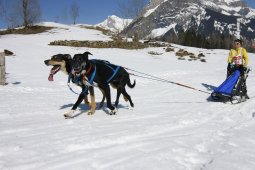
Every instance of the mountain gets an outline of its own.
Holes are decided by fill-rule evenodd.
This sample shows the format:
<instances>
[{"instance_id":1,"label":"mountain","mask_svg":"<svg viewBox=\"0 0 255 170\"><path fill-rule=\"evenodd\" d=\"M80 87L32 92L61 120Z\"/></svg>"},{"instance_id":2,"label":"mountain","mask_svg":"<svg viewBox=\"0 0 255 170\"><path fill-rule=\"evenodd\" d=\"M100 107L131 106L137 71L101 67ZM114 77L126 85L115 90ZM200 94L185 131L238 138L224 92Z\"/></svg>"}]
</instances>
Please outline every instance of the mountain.
<instances>
[{"instance_id":1,"label":"mountain","mask_svg":"<svg viewBox=\"0 0 255 170\"><path fill-rule=\"evenodd\" d=\"M113 32L120 32L127 26L132 22L132 19L126 19L120 18L114 15L113 15L111 16L110 16L105 20L101 23L95 25L101 27L102 27L102 28L111 30Z\"/></svg>"},{"instance_id":2,"label":"mountain","mask_svg":"<svg viewBox=\"0 0 255 170\"><path fill-rule=\"evenodd\" d=\"M248 6L243 1L237 0L178 0L180 1L172 0L151 0L149 4L145 9L143 14L134 20L122 33L132 37L135 34L139 35L139 38L155 38L167 41L171 41L174 35L181 36L179 35L184 32L194 31L198 35L206 37L222 35L225 36L233 36L239 38L245 38L250 41L255 39L255 10Z\"/></svg>"}]
</instances>

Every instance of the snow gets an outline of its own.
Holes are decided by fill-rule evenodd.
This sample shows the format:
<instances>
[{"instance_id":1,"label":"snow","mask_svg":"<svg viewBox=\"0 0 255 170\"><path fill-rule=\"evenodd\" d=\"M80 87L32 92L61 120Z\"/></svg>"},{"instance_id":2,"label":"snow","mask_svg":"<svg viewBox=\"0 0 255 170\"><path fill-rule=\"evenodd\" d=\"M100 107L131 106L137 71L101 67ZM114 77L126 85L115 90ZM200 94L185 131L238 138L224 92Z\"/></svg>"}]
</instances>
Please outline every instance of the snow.
<instances>
[{"instance_id":1,"label":"snow","mask_svg":"<svg viewBox=\"0 0 255 170\"><path fill-rule=\"evenodd\" d=\"M146 14L145 12L144 17L147 17L155 11L160 5L159 5L155 7L146 11Z\"/></svg>"},{"instance_id":2,"label":"snow","mask_svg":"<svg viewBox=\"0 0 255 170\"><path fill-rule=\"evenodd\" d=\"M163 28L159 28L152 30L150 36L154 38L157 37L164 35L164 34L173 28L175 28L176 24L172 24L168 26Z\"/></svg>"},{"instance_id":3,"label":"snow","mask_svg":"<svg viewBox=\"0 0 255 170\"><path fill-rule=\"evenodd\" d=\"M163 48L153 48L138 50L108 49L97 49L51 46L47 46L50 41L61 39L94 40L110 40L96 30L89 30L73 26L64 26L45 33L34 35L11 35L1 36L0 49L8 48L17 55L6 57L7 86L0 86L0 169L7 170L67 170L71 169L80 170L124 170L128 169L137 170L145 169L152 170L195 170L199 169L210 170L220 169L233 170L253 170L255 166L254 160L255 154L254 144L255 112L254 104L255 89L254 72L251 72L247 81L249 94L251 99L246 102L235 105L207 101L209 95L171 84L154 81L131 76L132 81L136 78L137 84L134 89L126 89L131 96L136 107L132 108L121 98L117 115L111 117L105 113L106 107L102 110L96 110L95 115L91 116L86 114L88 107L82 104L76 112L79 116L72 119L64 119L63 114L68 111L77 98L66 86L67 76L60 72L56 74L54 82L48 82L47 78L51 67L45 66L43 61L58 53L68 53L72 55L76 53L81 53L88 50L94 55L90 58L105 59L117 64L172 81L182 83L203 90L211 92L210 88L217 86L225 79L228 50L211 50L173 45L176 51L181 48L197 54L203 52L206 56L206 63L196 61L178 60L174 53L165 53ZM96 88L95 91L97 104L101 101L101 92ZM254 67L255 53L249 53L251 67ZM164 55L150 56L147 51L156 51ZM114 101L116 94L116 90L112 89L112 100ZM72 85L75 91L81 90Z\"/></svg>"},{"instance_id":4,"label":"snow","mask_svg":"<svg viewBox=\"0 0 255 170\"><path fill-rule=\"evenodd\" d=\"M228 4L240 1L241 0L222 0L220 1L224 2Z\"/></svg>"},{"instance_id":5,"label":"snow","mask_svg":"<svg viewBox=\"0 0 255 170\"><path fill-rule=\"evenodd\" d=\"M95 25L101 27L102 27L102 28L111 30L113 32L120 32L132 22L132 19L126 19L120 18L114 15L110 16L105 20L101 23Z\"/></svg>"},{"instance_id":6,"label":"snow","mask_svg":"<svg viewBox=\"0 0 255 170\"><path fill-rule=\"evenodd\" d=\"M255 9L250 8L250 12L246 15L246 18L255 18Z\"/></svg>"},{"instance_id":7,"label":"snow","mask_svg":"<svg viewBox=\"0 0 255 170\"><path fill-rule=\"evenodd\" d=\"M143 16L146 18L147 17L153 13L160 5L169 0L160 0L162 1L158 1L157 4L159 4L154 7L155 4L151 3L153 4L149 4L148 8L145 12ZM150 5L154 6L151 8Z\"/></svg>"}]
</instances>

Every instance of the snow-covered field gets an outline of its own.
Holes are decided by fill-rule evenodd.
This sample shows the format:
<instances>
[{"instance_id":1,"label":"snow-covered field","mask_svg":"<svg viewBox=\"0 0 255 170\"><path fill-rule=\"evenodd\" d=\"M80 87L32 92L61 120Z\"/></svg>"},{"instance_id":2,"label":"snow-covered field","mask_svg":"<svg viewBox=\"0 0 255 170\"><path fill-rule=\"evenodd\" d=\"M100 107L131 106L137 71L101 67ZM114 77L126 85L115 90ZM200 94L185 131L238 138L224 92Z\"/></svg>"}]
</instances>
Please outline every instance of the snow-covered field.
<instances>
[{"instance_id":1,"label":"snow-covered field","mask_svg":"<svg viewBox=\"0 0 255 170\"><path fill-rule=\"evenodd\" d=\"M60 72L55 75L55 82L49 82L47 78L51 67L46 67L43 61L55 54L62 53L68 53L72 55L76 53L82 53L88 50L93 54L92 58L109 60L110 62L176 82L182 83L206 91L211 92L210 88L217 86L225 79L228 50L210 50L185 47L174 45L176 50L183 48L196 54L203 52L206 56L207 63L196 61L179 61L173 52L157 56L148 55L148 51L164 52L163 48L154 48L139 50L107 49L96 49L48 46L49 41L69 39L81 40L109 40L110 38L103 35L99 31L82 29L74 26L56 25L62 28L57 28L49 32L36 35L9 35L0 37L0 49L8 49L15 52L16 56L6 57L7 75L8 86L0 86L0 170L68 170L72 169L77 170L224 170L255 170L255 106L255 89L254 72L250 73L248 80L248 93L251 99L244 103L235 105L212 102L207 100L210 95L171 84L154 81L131 76L132 81L136 78L137 84L134 89L126 88L133 100L135 107L131 109L121 96L118 114L114 116L106 115L106 107L102 110L96 110L95 115L91 116L86 114L88 107L82 104L76 112L81 114L73 119L64 119L63 114L70 109L77 98L66 86L67 76ZM250 66L255 68L255 54L250 53ZM100 91L96 89L96 102L100 103L102 95ZM112 100L115 100L116 90L112 89ZM73 85L75 91L81 90Z\"/></svg>"}]
</instances>

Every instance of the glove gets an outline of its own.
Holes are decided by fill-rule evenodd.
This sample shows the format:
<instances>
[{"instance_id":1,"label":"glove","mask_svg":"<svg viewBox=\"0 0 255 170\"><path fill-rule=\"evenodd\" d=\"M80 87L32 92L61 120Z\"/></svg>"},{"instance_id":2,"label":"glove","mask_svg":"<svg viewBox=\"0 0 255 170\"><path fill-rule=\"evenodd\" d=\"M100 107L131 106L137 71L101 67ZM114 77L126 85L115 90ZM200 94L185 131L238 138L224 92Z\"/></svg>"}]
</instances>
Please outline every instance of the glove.
<instances>
[{"instance_id":1,"label":"glove","mask_svg":"<svg viewBox=\"0 0 255 170\"><path fill-rule=\"evenodd\" d=\"M252 68L248 66L244 66L244 70L247 71L252 71Z\"/></svg>"},{"instance_id":2,"label":"glove","mask_svg":"<svg viewBox=\"0 0 255 170\"><path fill-rule=\"evenodd\" d=\"M228 69L233 69L234 67L234 65L230 63L228 63Z\"/></svg>"}]
</instances>

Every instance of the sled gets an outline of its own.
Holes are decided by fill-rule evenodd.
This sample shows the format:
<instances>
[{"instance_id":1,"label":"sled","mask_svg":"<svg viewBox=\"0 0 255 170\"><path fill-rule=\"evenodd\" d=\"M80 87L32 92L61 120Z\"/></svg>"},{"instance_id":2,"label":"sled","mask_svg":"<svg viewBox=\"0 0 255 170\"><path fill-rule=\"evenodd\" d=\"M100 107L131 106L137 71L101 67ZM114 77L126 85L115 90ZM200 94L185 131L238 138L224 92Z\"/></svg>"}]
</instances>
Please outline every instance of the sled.
<instances>
[{"instance_id":1,"label":"sled","mask_svg":"<svg viewBox=\"0 0 255 170\"><path fill-rule=\"evenodd\" d=\"M250 69L249 68L245 70L244 76L241 76L241 74L239 70L237 70L231 75L218 87L211 93L211 96L214 101L224 102L228 102L229 101L233 104L234 104L246 101L245 91L246 91L245 83L249 73Z\"/></svg>"}]
</instances>

